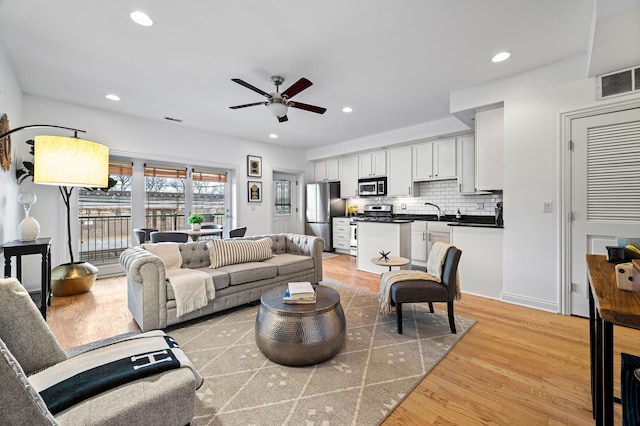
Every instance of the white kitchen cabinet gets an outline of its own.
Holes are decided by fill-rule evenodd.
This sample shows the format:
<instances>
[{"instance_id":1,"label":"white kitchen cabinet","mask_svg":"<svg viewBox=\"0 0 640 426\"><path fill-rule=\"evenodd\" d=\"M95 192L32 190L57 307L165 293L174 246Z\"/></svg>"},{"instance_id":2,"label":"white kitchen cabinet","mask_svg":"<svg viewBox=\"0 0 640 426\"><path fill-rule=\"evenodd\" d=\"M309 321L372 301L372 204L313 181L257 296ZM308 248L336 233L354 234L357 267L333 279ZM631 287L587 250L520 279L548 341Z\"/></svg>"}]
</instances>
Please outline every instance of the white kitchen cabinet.
<instances>
[{"instance_id":1,"label":"white kitchen cabinet","mask_svg":"<svg viewBox=\"0 0 640 426\"><path fill-rule=\"evenodd\" d=\"M462 292L501 300L503 288L503 229L495 228L451 226L451 243L460 249L462 253L458 268Z\"/></svg>"},{"instance_id":2,"label":"white kitchen cabinet","mask_svg":"<svg viewBox=\"0 0 640 426\"><path fill-rule=\"evenodd\" d=\"M450 234L450 228L447 222L429 221L425 223L427 227L426 246L426 257L428 258L429 254L434 243L438 241L450 244L451 239Z\"/></svg>"},{"instance_id":3,"label":"white kitchen cabinet","mask_svg":"<svg viewBox=\"0 0 640 426\"><path fill-rule=\"evenodd\" d=\"M475 153L475 139L473 135L457 138L457 152L458 174L458 183L459 193L464 194L476 194L476 178L475 174L476 170L475 164L476 160Z\"/></svg>"},{"instance_id":4,"label":"white kitchen cabinet","mask_svg":"<svg viewBox=\"0 0 640 426\"><path fill-rule=\"evenodd\" d=\"M444 139L425 143L413 146L413 181L435 180L450 179L456 178L456 139Z\"/></svg>"},{"instance_id":5,"label":"white kitchen cabinet","mask_svg":"<svg viewBox=\"0 0 640 426\"><path fill-rule=\"evenodd\" d=\"M346 217L342 218L341 217L333 218L332 231L333 229L333 246L336 252L345 254L349 254L350 250L350 219Z\"/></svg>"},{"instance_id":6,"label":"white kitchen cabinet","mask_svg":"<svg viewBox=\"0 0 640 426\"><path fill-rule=\"evenodd\" d=\"M359 155L359 178L379 177L387 175L387 164L386 151L377 151Z\"/></svg>"},{"instance_id":7,"label":"white kitchen cabinet","mask_svg":"<svg viewBox=\"0 0 640 426\"><path fill-rule=\"evenodd\" d=\"M353 156L340 159L340 194L341 198L354 198L358 196L358 171L359 161L358 156Z\"/></svg>"},{"instance_id":8,"label":"white kitchen cabinet","mask_svg":"<svg viewBox=\"0 0 640 426\"><path fill-rule=\"evenodd\" d=\"M387 150L388 167L387 196L413 196L414 194L411 167L412 149L409 145L404 147Z\"/></svg>"},{"instance_id":9,"label":"white kitchen cabinet","mask_svg":"<svg viewBox=\"0 0 640 426\"><path fill-rule=\"evenodd\" d=\"M476 127L476 188L479 190L491 191L489 190L502 190L504 177L504 107L477 110L475 123Z\"/></svg>"},{"instance_id":10,"label":"white kitchen cabinet","mask_svg":"<svg viewBox=\"0 0 640 426\"><path fill-rule=\"evenodd\" d=\"M315 182L335 181L340 181L339 168L339 159L328 159L326 160L315 161Z\"/></svg>"},{"instance_id":11,"label":"white kitchen cabinet","mask_svg":"<svg viewBox=\"0 0 640 426\"><path fill-rule=\"evenodd\" d=\"M418 266L426 267L427 255L427 221L414 221L411 225L411 265Z\"/></svg>"}]
</instances>

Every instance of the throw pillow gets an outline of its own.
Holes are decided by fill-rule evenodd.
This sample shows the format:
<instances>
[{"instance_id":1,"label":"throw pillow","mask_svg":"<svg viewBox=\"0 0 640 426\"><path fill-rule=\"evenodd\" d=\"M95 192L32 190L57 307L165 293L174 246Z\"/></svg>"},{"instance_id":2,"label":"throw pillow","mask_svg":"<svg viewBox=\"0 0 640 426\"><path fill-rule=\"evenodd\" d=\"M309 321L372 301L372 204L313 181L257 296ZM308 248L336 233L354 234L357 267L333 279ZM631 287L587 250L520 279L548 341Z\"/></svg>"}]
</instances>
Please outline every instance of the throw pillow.
<instances>
[{"instance_id":1,"label":"throw pillow","mask_svg":"<svg viewBox=\"0 0 640 426\"><path fill-rule=\"evenodd\" d=\"M241 240L231 239L227 240L215 239L208 241L208 245L211 264L210 268L215 269L223 266L242 263L262 261L273 257L272 248L272 241L269 237L257 240Z\"/></svg>"},{"instance_id":2,"label":"throw pillow","mask_svg":"<svg viewBox=\"0 0 640 426\"><path fill-rule=\"evenodd\" d=\"M179 248L178 243L166 242L162 242L164 243L146 244L142 245L144 249L161 258L164 263L167 270L181 268L182 264L182 257Z\"/></svg>"}]
</instances>

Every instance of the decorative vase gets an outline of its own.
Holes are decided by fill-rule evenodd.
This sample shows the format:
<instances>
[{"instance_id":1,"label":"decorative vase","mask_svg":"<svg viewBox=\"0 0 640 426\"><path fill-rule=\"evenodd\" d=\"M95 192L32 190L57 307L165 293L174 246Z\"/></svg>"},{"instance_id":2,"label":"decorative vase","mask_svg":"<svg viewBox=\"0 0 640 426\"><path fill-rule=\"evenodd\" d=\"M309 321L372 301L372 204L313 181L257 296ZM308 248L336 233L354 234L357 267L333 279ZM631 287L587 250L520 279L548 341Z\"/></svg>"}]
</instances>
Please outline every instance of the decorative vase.
<instances>
[{"instance_id":1,"label":"decorative vase","mask_svg":"<svg viewBox=\"0 0 640 426\"><path fill-rule=\"evenodd\" d=\"M35 241L38 237L40 233L40 226L38 222L32 217L27 215L19 224L18 229L18 234L21 241Z\"/></svg>"},{"instance_id":2,"label":"decorative vase","mask_svg":"<svg viewBox=\"0 0 640 426\"><path fill-rule=\"evenodd\" d=\"M51 276L51 290L53 295L59 297L69 296L86 292L90 290L96 279L98 271L96 267L87 262L73 262L59 265L52 269Z\"/></svg>"},{"instance_id":3,"label":"decorative vase","mask_svg":"<svg viewBox=\"0 0 640 426\"><path fill-rule=\"evenodd\" d=\"M32 193L21 193L18 197L18 202L23 206L25 213L25 218L19 223L18 230L18 234L21 241L35 241L40 233L40 225L34 218L29 216L31 205L37 201L36 195Z\"/></svg>"},{"instance_id":4,"label":"decorative vase","mask_svg":"<svg viewBox=\"0 0 640 426\"><path fill-rule=\"evenodd\" d=\"M192 229L192 230L197 231L199 231L201 228L201 224L199 223L193 223L192 225L191 223Z\"/></svg>"}]
</instances>

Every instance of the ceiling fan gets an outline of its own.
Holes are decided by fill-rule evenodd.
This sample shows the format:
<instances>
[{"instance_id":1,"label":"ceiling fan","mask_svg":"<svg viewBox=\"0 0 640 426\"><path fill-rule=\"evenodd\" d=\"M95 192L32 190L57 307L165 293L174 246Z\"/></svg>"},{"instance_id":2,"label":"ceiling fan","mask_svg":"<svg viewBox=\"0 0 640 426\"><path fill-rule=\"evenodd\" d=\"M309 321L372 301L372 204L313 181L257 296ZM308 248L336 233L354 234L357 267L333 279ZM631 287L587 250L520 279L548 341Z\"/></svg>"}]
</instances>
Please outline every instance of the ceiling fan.
<instances>
[{"instance_id":1,"label":"ceiling fan","mask_svg":"<svg viewBox=\"0 0 640 426\"><path fill-rule=\"evenodd\" d=\"M279 86L284 82L284 78L280 76L272 76L271 81L276 87L276 91L272 93L268 93L240 79L231 79L235 82L266 97L268 101L239 105L229 107L232 109L237 109L259 105L263 105L267 106L280 122L284 122L288 121L287 115L288 107L296 108L320 114L326 113L326 108L303 103L290 101L292 97L311 86L312 82L305 78L301 78L282 93L279 92Z\"/></svg>"}]
</instances>

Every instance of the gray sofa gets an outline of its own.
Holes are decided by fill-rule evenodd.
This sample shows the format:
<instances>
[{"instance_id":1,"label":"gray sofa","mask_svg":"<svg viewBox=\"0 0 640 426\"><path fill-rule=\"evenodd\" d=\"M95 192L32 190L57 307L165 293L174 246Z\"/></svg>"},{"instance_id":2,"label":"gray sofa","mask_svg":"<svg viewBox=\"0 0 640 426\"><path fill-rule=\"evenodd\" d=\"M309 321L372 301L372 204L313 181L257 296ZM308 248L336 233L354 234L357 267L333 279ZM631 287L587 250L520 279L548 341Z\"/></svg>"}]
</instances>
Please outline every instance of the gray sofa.
<instances>
[{"instance_id":1,"label":"gray sofa","mask_svg":"<svg viewBox=\"0 0 640 426\"><path fill-rule=\"evenodd\" d=\"M215 289L215 298L209 301L205 307L178 317L173 289L166 278L165 264L160 258L141 247L129 248L120 255L120 263L127 274L128 306L135 320L143 331L166 328L171 325L258 300L265 290L294 281L307 281L318 284L322 279L322 254L324 247L324 240L318 237L294 234L269 234L271 235L247 236L238 240L257 240L267 237L271 238L273 257L262 261L227 265L214 269L210 268L210 258L206 242L179 243L182 260L182 268L188 268L206 272L212 276Z\"/></svg>"}]
</instances>

